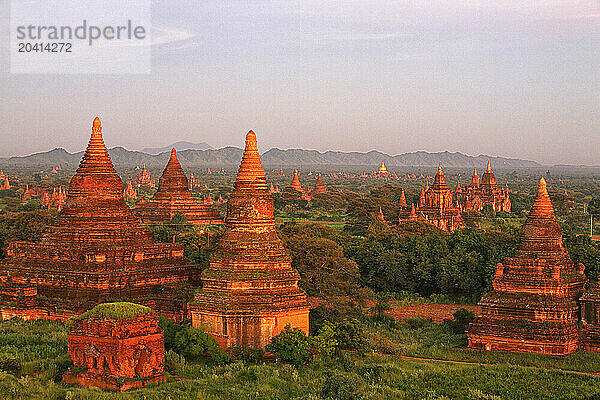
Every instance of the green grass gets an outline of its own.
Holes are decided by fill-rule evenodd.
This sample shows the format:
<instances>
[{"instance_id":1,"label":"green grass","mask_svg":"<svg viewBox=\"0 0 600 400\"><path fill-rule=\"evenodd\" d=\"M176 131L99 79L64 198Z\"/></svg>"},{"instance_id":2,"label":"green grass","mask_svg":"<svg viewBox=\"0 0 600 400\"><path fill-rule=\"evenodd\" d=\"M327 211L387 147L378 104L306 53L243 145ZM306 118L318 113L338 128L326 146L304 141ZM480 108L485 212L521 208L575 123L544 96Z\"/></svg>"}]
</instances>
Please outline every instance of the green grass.
<instances>
[{"instance_id":1,"label":"green grass","mask_svg":"<svg viewBox=\"0 0 600 400\"><path fill-rule=\"evenodd\" d=\"M143 315L150 314L153 312L151 308L138 304L127 302L114 302L112 303L103 303L96 306L92 309L80 315L77 319L86 319L91 317L95 317L117 319L128 319Z\"/></svg>"},{"instance_id":2,"label":"green grass","mask_svg":"<svg viewBox=\"0 0 600 400\"><path fill-rule=\"evenodd\" d=\"M455 335L441 325L417 320L391 328L378 324L370 324L367 329L368 333L388 337L398 345L398 353L425 356L447 357L470 354L474 361L491 361L493 365L479 366L404 359L396 356L372 354L362 358L345 354L337 360L329 362L320 360L297 368L286 364L246 364L239 362L223 365L184 362L170 363L167 383L122 393L103 392L97 389L66 385L60 382L66 355L66 326L58 322L13 320L0 322L0 354L13 346L22 352L29 365L21 374L12 375L0 371L0 398L5 399L146 399L312 399L455 399L460 400L489 399L600 399L600 378L564 372L559 369L592 371L598 365L600 355L583 353L564 358L531 355L478 352L454 348L464 340L464 335ZM36 355L35 344L57 342L54 352Z\"/></svg>"},{"instance_id":3,"label":"green grass","mask_svg":"<svg viewBox=\"0 0 600 400\"><path fill-rule=\"evenodd\" d=\"M483 351L466 348L466 334L453 334L444 324L437 324L427 320L413 319L392 328L379 324L373 324L368 327L368 335L373 338L372 342L381 352L390 354L435 359L499 365L530 367L544 369L587 372L600 374L600 354L587 352L577 352L567 356L557 356L527 353L518 353L495 351Z\"/></svg>"}]
</instances>

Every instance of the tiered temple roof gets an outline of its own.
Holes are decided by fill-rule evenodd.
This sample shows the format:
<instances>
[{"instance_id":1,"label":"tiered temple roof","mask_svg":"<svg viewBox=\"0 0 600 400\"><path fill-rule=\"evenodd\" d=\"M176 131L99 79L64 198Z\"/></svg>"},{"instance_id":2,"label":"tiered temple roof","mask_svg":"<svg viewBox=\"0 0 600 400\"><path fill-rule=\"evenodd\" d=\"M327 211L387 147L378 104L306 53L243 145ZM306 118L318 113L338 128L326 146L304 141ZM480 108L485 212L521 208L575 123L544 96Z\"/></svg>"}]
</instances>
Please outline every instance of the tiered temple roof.
<instances>
[{"instance_id":1,"label":"tiered temple roof","mask_svg":"<svg viewBox=\"0 0 600 400\"><path fill-rule=\"evenodd\" d=\"M146 186L147 187L153 188L156 186L155 183L146 167L146 165L144 165L141 172L138 175L138 176L135 181L135 185L138 187Z\"/></svg>"},{"instance_id":2,"label":"tiered temple roof","mask_svg":"<svg viewBox=\"0 0 600 400\"><path fill-rule=\"evenodd\" d=\"M269 192L264 172L257 149L256 135L251 130L246 137L245 149L233 191L228 201L226 228L208 267L202 274L203 289L197 293L190 307L193 326L208 325L209 333L214 336L222 347L237 345L262 348L287 325L301 329L308 333L308 320L309 308L306 297L298 285L299 275L291 266L291 262L275 230L273 200Z\"/></svg>"},{"instance_id":3,"label":"tiered temple roof","mask_svg":"<svg viewBox=\"0 0 600 400\"><path fill-rule=\"evenodd\" d=\"M133 210L137 216L141 219L143 223L161 223L171 220L178 212L184 215L190 223L201 225L223 222L219 215L211 209L210 204L212 200L208 203L199 204L194 198L189 188L188 180L177 158L176 150L173 147L169 161L159 181L159 185L157 191L148 203L141 204Z\"/></svg>"},{"instance_id":4,"label":"tiered temple roof","mask_svg":"<svg viewBox=\"0 0 600 400\"><path fill-rule=\"evenodd\" d=\"M491 168L490 161L488 160L487 168L480 180L475 167L473 176L469 185L461 188L459 185L454 193L461 209L466 210L471 210L480 211L488 204L492 207L494 211L498 211L511 212L511 203L508 188L500 188L497 184L495 175Z\"/></svg>"},{"instance_id":5,"label":"tiered temple roof","mask_svg":"<svg viewBox=\"0 0 600 400\"><path fill-rule=\"evenodd\" d=\"M581 296L586 281L583 264L574 265L563 245L561 230L556 220L547 190L545 181L542 177L539 184L538 193L528 217L521 231L520 243L514 256L497 265L492 292L481 299L482 315L476 318L468 330L469 347L488 350L499 350L561 354L569 354L578 348L578 310L577 299Z\"/></svg>"},{"instance_id":6,"label":"tiered temple roof","mask_svg":"<svg viewBox=\"0 0 600 400\"><path fill-rule=\"evenodd\" d=\"M431 188L427 181L425 189L421 191L420 197L417 205L415 213L419 219L422 219L446 231L452 231L464 225L460 210L453 204L453 194L445 182L445 177L440 163ZM415 216L405 210L400 213L399 218L400 222L410 219L414 219Z\"/></svg>"},{"instance_id":7,"label":"tiered temple roof","mask_svg":"<svg viewBox=\"0 0 600 400\"><path fill-rule=\"evenodd\" d=\"M83 312L106 300L113 299L136 299L174 318L185 317L186 298L179 299L170 294L177 285L197 278L198 270L183 257L183 245L159 244L154 242L148 230L140 224L124 201L121 180L114 169L102 138L100 121L97 117L93 123L91 138L77 172L71 180L65 204L55 225L50 227L40 243L14 242L9 244L6 257L0 264L0 310L4 319L18 316L29 319L48 318L65 318Z\"/></svg>"}]
</instances>

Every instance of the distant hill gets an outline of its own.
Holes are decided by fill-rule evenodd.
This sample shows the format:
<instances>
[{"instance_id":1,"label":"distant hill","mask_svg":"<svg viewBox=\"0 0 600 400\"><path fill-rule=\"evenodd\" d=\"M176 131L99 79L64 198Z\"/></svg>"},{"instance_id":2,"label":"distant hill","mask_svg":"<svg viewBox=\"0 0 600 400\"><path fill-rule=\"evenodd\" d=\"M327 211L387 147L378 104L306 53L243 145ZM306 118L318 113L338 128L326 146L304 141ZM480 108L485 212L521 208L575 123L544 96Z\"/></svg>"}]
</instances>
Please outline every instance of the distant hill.
<instances>
[{"instance_id":1,"label":"distant hill","mask_svg":"<svg viewBox=\"0 0 600 400\"><path fill-rule=\"evenodd\" d=\"M199 143L195 143L184 141L179 141L165 147L153 148L146 148L139 150L140 152L152 155L157 155L161 153L171 151L172 148L174 148L178 151L189 150L209 150L213 149L210 145L204 142Z\"/></svg>"},{"instance_id":2,"label":"distant hill","mask_svg":"<svg viewBox=\"0 0 600 400\"><path fill-rule=\"evenodd\" d=\"M539 163L533 161L484 155L471 156L460 153L443 152L431 153L422 151L392 156L378 151L362 152L344 152L334 151L320 152L313 150L292 149L284 150L273 148L261 155L261 159L264 165L275 167L290 167L326 165L335 166L361 166L378 167L381 161L385 161L387 167L402 166L422 166L427 167L436 166L440 161L444 167L465 167L482 166L490 159L494 168L511 167L540 167ZM185 168L208 167L234 167L239 165L243 150L235 147L227 147L219 149L178 151L179 159ZM47 152L38 153L27 156L0 159L0 166L7 168L11 166L18 167L35 167L46 168L61 164L65 167L76 167L82 158L83 152L71 154L62 148L58 148ZM149 154L141 151L131 151L121 147L116 147L108 150L115 167L132 167L145 164L149 167L158 168L165 167L170 154L166 151L156 155Z\"/></svg>"}]
</instances>

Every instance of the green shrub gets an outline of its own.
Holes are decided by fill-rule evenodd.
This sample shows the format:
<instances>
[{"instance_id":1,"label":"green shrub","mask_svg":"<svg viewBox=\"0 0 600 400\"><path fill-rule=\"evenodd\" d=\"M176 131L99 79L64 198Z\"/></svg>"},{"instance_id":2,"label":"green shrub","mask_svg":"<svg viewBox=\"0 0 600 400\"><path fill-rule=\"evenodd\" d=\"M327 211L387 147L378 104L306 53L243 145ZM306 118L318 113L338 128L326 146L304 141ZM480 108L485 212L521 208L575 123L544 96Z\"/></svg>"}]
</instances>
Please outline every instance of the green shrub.
<instances>
[{"instance_id":1,"label":"green shrub","mask_svg":"<svg viewBox=\"0 0 600 400\"><path fill-rule=\"evenodd\" d=\"M356 377L349 376L336 372L331 372L326 378L321 391L321 395L324 397L340 400L352 400L359 397L357 381Z\"/></svg>"},{"instance_id":2,"label":"green shrub","mask_svg":"<svg viewBox=\"0 0 600 400\"><path fill-rule=\"evenodd\" d=\"M176 334L190 324L183 322L178 324L168 319L161 315L159 318L159 326L164 332L165 349L169 350L173 349L174 345L175 339Z\"/></svg>"},{"instance_id":3,"label":"green shrub","mask_svg":"<svg viewBox=\"0 0 600 400\"><path fill-rule=\"evenodd\" d=\"M474 319L474 313L462 307L453 314L454 319L445 319L444 324L450 328L454 333L459 334L464 334L466 331L469 325Z\"/></svg>"},{"instance_id":4,"label":"green shrub","mask_svg":"<svg viewBox=\"0 0 600 400\"><path fill-rule=\"evenodd\" d=\"M335 339L338 343L339 350L355 351L362 354L368 350L369 346L367 338L362 325L357 319L345 319L335 325Z\"/></svg>"},{"instance_id":5,"label":"green shrub","mask_svg":"<svg viewBox=\"0 0 600 400\"><path fill-rule=\"evenodd\" d=\"M9 373L13 375L19 375L21 371L22 365L20 360L16 357L3 355L0 359L0 370Z\"/></svg>"},{"instance_id":6,"label":"green shrub","mask_svg":"<svg viewBox=\"0 0 600 400\"><path fill-rule=\"evenodd\" d=\"M256 348L245 347L241 346L232 346L226 351L231 355L232 359L236 360L240 360L249 363L259 363L263 362L264 358L264 350Z\"/></svg>"},{"instance_id":7,"label":"green shrub","mask_svg":"<svg viewBox=\"0 0 600 400\"><path fill-rule=\"evenodd\" d=\"M297 328L291 328L291 326L287 325L282 332L272 338L270 343L266 346L265 350L274 353L283 361L298 365L309 362L313 358L309 351L311 347L310 341L305 332Z\"/></svg>"},{"instance_id":8,"label":"green shrub","mask_svg":"<svg viewBox=\"0 0 600 400\"><path fill-rule=\"evenodd\" d=\"M410 329L416 330L417 329L422 329L431 325L434 324L432 320L418 317L414 318L405 318L403 325Z\"/></svg>"},{"instance_id":9,"label":"green shrub","mask_svg":"<svg viewBox=\"0 0 600 400\"><path fill-rule=\"evenodd\" d=\"M185 357L176 353L172 349L165 352L164 364L165 368L168 372L173 373L182 369L185 365Z\"/></svg>"},{"instance_id":10,"label":"green shrub","mask_svg":"<svg viewBox=\"0 0 600 400\"><path fill-rule=\"evenodd\" d=\"M310 337L312 346L315 350L316 354L327 359L331 358L337 354L339 350L339 344L335 337L336 337L336 326L328 321L325 322L317 334L317 335Z\"/></svg>"},{"instance_id":11,"label":"green shrub","mask_svg":"<svg viewBox=\"0 0 600 400\"><path fill-rule=\"evenodd\" d=\"M207 359L219 363L223 363L229 361L230 357L221 349L214 338L200 329L188 326L183 328L175 335L173 348L178 354L182 355L187 359Z\"/></svg>"}]
</instances>

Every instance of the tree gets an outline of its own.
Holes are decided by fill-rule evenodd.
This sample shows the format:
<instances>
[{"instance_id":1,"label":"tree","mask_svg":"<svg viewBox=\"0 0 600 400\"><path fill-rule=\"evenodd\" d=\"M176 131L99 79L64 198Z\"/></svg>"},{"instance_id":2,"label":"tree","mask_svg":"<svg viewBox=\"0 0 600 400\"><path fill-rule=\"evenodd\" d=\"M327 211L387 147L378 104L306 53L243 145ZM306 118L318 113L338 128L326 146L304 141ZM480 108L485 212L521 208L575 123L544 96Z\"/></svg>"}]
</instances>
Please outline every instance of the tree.
<instances>
[{"instance_id":1,"label":"tree","mask_svg":"<svg viewBox=\"0 0 600 400\"><path fill-rule=\"evenodd\" d=\"M283 361L298 365L309 362L312 358L312 356L309 351L311 347L311 344L306 334L301 330L297 328L292 328L288 324L280 333L272 338L270 343L265 348L265 350L275 354Z\"/></svg>"}]
</instances>

